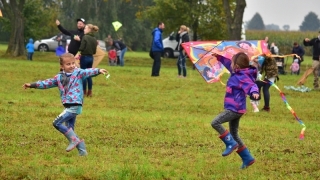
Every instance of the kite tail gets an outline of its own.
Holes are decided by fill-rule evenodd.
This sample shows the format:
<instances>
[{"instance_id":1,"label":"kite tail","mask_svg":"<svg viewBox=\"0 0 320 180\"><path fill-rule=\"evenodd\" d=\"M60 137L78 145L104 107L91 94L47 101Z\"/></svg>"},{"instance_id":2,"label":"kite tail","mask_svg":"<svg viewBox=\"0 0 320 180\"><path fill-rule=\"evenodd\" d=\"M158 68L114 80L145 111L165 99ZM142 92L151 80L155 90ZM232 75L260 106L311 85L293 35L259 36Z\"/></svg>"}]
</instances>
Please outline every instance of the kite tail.
<instances>
[{"instance_id":1,"label":"kite tail","mask_svg":"<svg viewBox=\"0 0 320 180\"><path fill-rule=\"evenodd\" d=\"M306 127L302 120L297 116L295 112L291 107L288 102L284 94L278 87L275 83L271 82L270 81L269 84L277 89L280 93L280 95L287 108L292 114L302 127L302 129L299 136L300 140L304 139L304 135ZM260 81L267 83L269 82L267 82L266 82L262 80Z\"/></svg>"}]
</instances>

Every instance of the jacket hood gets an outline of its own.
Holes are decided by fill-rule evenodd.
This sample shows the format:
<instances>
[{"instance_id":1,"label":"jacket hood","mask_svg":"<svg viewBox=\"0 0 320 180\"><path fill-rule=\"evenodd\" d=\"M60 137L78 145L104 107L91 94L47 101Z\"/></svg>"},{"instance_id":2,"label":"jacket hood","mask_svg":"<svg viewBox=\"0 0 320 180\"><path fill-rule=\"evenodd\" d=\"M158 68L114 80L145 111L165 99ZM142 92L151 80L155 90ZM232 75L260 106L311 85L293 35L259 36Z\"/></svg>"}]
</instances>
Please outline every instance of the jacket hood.
<instances>
[{"instance_id":1,"label":"jacket hood","mask_svg":"<svg viewBox=\"0 0 320 180\"><path fill-rule=\"evenodd\" d=\"M33 39L31 37L29 40L29 43L33 43Z\"/></svg>"}]
</instances>

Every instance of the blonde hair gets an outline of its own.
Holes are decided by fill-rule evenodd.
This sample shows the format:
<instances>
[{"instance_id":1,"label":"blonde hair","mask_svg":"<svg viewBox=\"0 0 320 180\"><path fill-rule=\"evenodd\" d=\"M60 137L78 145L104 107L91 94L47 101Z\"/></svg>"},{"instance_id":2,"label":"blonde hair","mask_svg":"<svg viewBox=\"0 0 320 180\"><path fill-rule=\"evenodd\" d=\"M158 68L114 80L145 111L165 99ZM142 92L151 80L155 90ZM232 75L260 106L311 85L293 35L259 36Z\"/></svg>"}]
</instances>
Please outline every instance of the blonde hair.
<instances>
[{"instance_id":1,"label":"blonde hair","mask_svg":"<svg viewBox=\"0 0 320 180\"><path fill-rule=\"evenodd\" d=\"M189 27L185 26L186 25L182 25L181 24L180 29L184 31L189 32Z\"/></svg>"},{"instance_id":2,"label":"blonde hair","mask_svg":"<svg viewBox=\"0 0 320 180\"><path fill-rule=\"evenodd\" d=\"M66 53L62 54L59 58L59 61L60 65L63 65L63 62L65 59L74 58L74 55L70 53Z\"/></svg>"},{"instance_id":3,"label":"blonde hair","mask_svg":"<svg viewBox=\"0 0 320 180\"><path fill-rule=\"evenodd\" d=\"M90 24L85 25L89 27L87 28L89 28L91 32L96 33L94 32L98 32L99 28L100 27Z\"/></svg>"}]
</instances>

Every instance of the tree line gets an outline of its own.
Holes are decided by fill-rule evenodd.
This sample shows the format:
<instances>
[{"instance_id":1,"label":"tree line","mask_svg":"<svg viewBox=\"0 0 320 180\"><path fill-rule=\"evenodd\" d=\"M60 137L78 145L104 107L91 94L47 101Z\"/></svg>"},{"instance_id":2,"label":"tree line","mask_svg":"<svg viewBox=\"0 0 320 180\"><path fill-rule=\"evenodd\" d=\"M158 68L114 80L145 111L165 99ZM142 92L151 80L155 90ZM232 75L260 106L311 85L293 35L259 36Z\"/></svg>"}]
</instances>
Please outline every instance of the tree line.
<instances>
[{"instance_id":1,"label":"tree line","mask_svg":"<svg viewBox=\"0 0 320 180\"><path fill-rule=\"evenodd\" d=\"M256 13L248 23L247 21L246 28L249 30L280 30L280 28L279 26L274 24L266 25L264 23L263 19L259 13ZM320 21L317 14L313 12L309 12L304 18L304 19L299 28L300 31L316 31L320 29ZM284 25L283 28L286 32L287 31L290 29L290 26L288 25Z\"/></svg>"},{"instance_id":2,"label":"tree line","mask_svg":"<svg viewBox=\"0 0 320 180\"><path fill-rule=\"evenodd\" d=\"M63 27L67 29L76 29L76 18L84 18L87 23L93 24L99 26L99 31L96 35L97 39L105 39L109 34L115 39L121 38L133 51L147 51L151 43L151 34L152 30L160 21L164 22L166 27L163 36L165 37L173 31L177 31L179 27L183 24L189 27L193 36L193 40L199 39L204 40L217 39L240 39L243 14L246 4L246 0L141 0L92 0L88 1L80 0L0 0L0 8L3 12L3 16L0 20L0 41L8 41L7 55L15 56L24 55L26 39L32 38L36 40L51 37L59 33L54 20L59 19ZM116 32L112 24L113 21L118 21L122 23L122 27Z\"/></svg>"}]
</instances>

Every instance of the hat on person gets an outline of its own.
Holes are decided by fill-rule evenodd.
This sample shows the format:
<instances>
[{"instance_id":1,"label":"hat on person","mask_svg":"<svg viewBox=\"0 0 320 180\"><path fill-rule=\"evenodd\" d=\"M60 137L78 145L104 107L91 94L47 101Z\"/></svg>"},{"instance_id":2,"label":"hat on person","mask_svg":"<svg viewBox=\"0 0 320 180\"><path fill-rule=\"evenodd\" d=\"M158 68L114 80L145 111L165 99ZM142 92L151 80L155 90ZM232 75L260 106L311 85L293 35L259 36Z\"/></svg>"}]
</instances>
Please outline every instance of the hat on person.
<instances>
[{"instance_id":1,"label":"hat on person","mask_svg":"<svg viewBox=\"0 0 320 180\"><path fill-rule=\"evenodd\" d=\"M84 23L85 25L85 19L84 18L81 18L77 19L77 22L80 21Z\"/></svg>"},{"instance_id":2,"label":"hat on person","mask_svg":"<svg viewBox=\"0 0 320 180\"><path fill-rule=\"evenodd\" d=\"M299 60L298 59L294 59L294 62L297 63L298 63Z\"/></svg>"}]
</instances>

